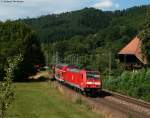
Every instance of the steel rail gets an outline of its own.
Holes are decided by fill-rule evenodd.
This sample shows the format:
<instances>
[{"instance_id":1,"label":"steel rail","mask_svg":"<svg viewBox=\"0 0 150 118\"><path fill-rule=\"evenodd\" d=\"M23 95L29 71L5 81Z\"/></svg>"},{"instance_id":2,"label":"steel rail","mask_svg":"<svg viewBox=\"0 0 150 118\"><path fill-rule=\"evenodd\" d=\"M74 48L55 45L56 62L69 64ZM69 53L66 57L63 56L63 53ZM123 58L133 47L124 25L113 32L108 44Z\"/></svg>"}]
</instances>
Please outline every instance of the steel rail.
<instances>
[{"instance_id":1,"label":"steel rail","mask_svg":"<svg viewBox=\"0 0 150 118\"><path fill-rule=\"evenodd\" d=\"M137 99L127 96L120 94L116 92L108 91L110 90L103 89L103 92L106 92L104 93L109 94L114 97L122 100L127 102L132 103L139 106L149 109L150 109L150 103L149 102L145 102L145 101Z\"/></svg>"},{"instance_id":2,"label":"steel rail","mask_svg":"<svg viewBox=\"0 0 150 118\"><path fill-rule=\"evenodd\" d=\"M82 97L83 100L88 101L90 101L87 103L93 103L94 106L99 109L99 106L104 106L109 108L113 110L111 111L117 111L127 116L130 115L134 118L149 118L150 116L146 114L143 112L134 110L134 109L127 107L129 106L123 105L122 104L109 100L108 100L104 97L110 96L116 98L120 99L118 100L126 101L128 103L132 103L136 105L138 104L141 108L141 105L142 107L145 107L145 104L144 106L136 102L134 102L130 100L128 100L128 97L123 95L121 95L117 93L106 90L103 90L102 92L102 96L97 98L87 97L84 95L83 95L72 89L70 89L66 86L63 85L58 82L56 83L58 84L64 88L70 91L74 94L75 93ZM125 97L120 97L120 96L124 96ZM147 104L146 107L147 109ZM132 97L131 99L133 99Z\"/></svg>"}]
</instances>

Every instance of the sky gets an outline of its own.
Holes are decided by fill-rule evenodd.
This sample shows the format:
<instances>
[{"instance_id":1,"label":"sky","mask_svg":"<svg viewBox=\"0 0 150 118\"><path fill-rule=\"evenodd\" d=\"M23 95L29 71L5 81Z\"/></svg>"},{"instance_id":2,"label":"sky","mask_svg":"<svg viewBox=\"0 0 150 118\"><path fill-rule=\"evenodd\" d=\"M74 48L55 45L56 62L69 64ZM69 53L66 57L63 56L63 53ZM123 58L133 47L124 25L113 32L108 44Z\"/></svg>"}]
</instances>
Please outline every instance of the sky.
<instances>
[{"instance_id":1,"label":"sky","mask_svg":"<svg viewBox=\"0 0 150 118\"><path fill-rule=\"evenodd\" d=\"M135 6L145 5L150 4L150 0L23 0L25 1L20 3L8 2L10 3L3 2L7 0L0 0L0 21L4 21L10 19L8 20L13 20L21 18L25 18L30 17L28 18L38 17L42 15L45 15L55 13L59 13L71 11L78 10L87 7L92 7L97 9L101 9L105 11L111 11L124 9L129 8ZM10 1L12 0L8 0Z\"/></svg>"}]
</instances>

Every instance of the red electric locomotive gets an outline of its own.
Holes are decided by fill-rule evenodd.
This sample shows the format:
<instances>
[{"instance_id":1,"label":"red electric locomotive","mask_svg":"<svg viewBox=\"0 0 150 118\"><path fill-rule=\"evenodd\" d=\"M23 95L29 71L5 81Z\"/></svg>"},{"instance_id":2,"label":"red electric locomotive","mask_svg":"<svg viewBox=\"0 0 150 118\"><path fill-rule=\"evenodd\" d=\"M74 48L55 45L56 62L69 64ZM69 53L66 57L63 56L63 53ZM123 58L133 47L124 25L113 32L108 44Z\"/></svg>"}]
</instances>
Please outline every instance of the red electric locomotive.
<instances>
[{"instance_id":1,"label":"red electric locomotive","mask_svg":"<svg viewBox=\"0 0 150 118\"><path fill-rule=\"evenodd\" d=\"M55 78L60 81L68 84L76 88L77 88L83 92L87 94L98 95L100 92L102 88L102 81L100 77L100 73L97 71L82 70L77 68L73 66L63 65L57 65L55 69Z\"/></svg>"}]
</instances>

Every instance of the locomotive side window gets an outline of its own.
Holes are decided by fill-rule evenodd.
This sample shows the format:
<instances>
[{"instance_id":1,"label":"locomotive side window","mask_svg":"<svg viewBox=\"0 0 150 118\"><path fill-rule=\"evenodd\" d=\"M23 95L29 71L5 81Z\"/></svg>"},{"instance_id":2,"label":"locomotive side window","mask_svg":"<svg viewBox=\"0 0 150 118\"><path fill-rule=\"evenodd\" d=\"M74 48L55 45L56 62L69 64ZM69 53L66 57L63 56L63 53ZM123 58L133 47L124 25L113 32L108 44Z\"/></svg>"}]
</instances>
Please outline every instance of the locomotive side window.
<instances>
[{"instance_id":1,"label":"locomotive side window","mask_svg":"<svg viewBox=\"0 0 150 118\"><path fill-rule=\"evenodd\" d=\"M96 79L100 79L100 74L97 72L87 72L86 75L87 79L91 79L92 78Z\"/></svg>"}]
</instances>

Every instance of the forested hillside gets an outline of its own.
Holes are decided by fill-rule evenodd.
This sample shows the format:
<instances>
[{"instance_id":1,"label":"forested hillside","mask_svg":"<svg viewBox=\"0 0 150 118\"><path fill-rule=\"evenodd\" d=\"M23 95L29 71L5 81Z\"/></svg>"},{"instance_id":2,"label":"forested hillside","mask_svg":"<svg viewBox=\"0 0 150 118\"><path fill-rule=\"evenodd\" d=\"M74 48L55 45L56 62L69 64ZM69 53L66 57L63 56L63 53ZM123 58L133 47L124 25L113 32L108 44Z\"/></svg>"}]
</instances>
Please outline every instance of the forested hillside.
<instances>
[{"instance_id":1,"label":"forested hillside","mask_svg":"<svg viewBox=\"0 0 150 118\"><path fill-rule=\"evenodd\" d=\"M43 16L38 18L31 19L27 19L21 20L31 26L32 26L35 31L37 31L41 41L46 54L48 57L49 63L64 63L78 64L83 67L84 66L89 66L87 67L98 69L104 73L108 73L108 66L111 57L113 71L121 70L120 65L118 65L117 54L120 49L130 41L133 37L137 35L144 29L146 24L148 20L148 14L150 6L141 6L139 7L135 7L120 11L103 11L92 8L87 8L77 11L70 12L66 13Z\"/></svg>"},{"instance_id":2,"label":"forested hillside","mask_svg":"<svg viewBox=\"0 0 150 118\"><path fill-rule=\"evenodd\" d=\"M44 16L38 18L28 19L24 19L23 21L28 24L32 26L38 33L41 41L43 42L60 40L65 39L69 39L74 36L77 35L83 35L85 36L89 34L94 34L104 29L108 29L113 30L113 28L117 28L118 26L122 26L122 29L126 29L124 28L128 26L131 28L136 31L141 30L146 19L147 10L149 6L142 6L140 7L135 7L125 10L111 12L113 11L102 11L97 9L91 8L87 8L77 11L69 12L60 14L56 14Z\"/></svg>"},{"instance_id":3,"label":"forested hillside","mask_svg":"<svg viewBox=\"0 0 150 118\"><path fill-rule=\"evenodd\" d=\"M149 25L147 25L149 22L148 17L149 19L149 15L150 6L142 6L138 7L135 7L128 9L120 11L104 11L92 8L86 8L81 10L59 14L54 14L31 19L22 19L18 20L27 24L36 32L37 37L31 34L29 29L29 33L30 37L27 45L31 45L35 43L39 49L35 50L35 52L41 53L40 51L40 46L35 38L40 41L43 49L47 57L48 63L69 63L78 65L82 67L85 66L89 68L99 69L103 74L108 73L109 64L111 60L111 62L113 73L119 72L123 69L119 64L117 57L118 51L125 45L135 36L139 34L140 31L145 32L149 31ZM0 23L0 39L1 43L0 44L1 48L0 57L2 63L0 63L1 73L3 73L7 58L23 51L24 46L24 38L26 38L28 28L24 26L7 22L5 23ZM143 52L149 54L148 48L150 43L146 43L149 38L144 33L139 36L143 37L145 42L143 48ZM33 53L27 56L33 55L35 59L36 63L42 63L36 60L44 60L39 58L43 56L35 57L37 56L33 49L37 47L32 48ZM34 59L30 59L31 62Z\"/></svg>"},{"instance_id":4,"label":"forested hillside","mask_svg":"<svg viewBox=\"0 0 150 118\"><path fill-rule=\"evenodd\" d=\"M85 9L77 11L70 12L66 13L49 15L40 17L41 18L29 19L25 19L24 22L32 26L33 26L34 29L38 31L40 39L43 42L60 40L64 39L68 39L76 35L86 35L97 32L100 28L105 28L109 23L111 19L111 13L105 13L100 10L97 10L93 8L85 8Z\"/></svg>"}]
</instances>

